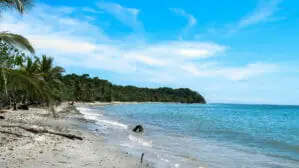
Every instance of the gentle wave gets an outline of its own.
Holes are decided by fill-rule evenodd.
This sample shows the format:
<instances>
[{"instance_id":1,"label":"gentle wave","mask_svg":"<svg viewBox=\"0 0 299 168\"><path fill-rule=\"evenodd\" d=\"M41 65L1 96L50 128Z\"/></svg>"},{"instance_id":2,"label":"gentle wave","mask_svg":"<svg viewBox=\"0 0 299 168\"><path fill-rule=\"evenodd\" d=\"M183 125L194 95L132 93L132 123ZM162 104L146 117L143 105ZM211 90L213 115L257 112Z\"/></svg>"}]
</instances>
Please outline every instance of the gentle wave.
<instances>
[{"instance_id":1,"label":"gentle wave","mask_svg":"<svg viewBox=\"0 0 299 168\"><path fill-rule=\"evenodd\" d=\"M99 118L103 116L104 115L100 115L102 114L92 112L92 110L88 108L84 107L78 107L77 109L79 110L81 114L83 114L85 119L89 120L98 121Z\"/></svg>"},{"instance_id":2,"label":"gentle wave","mask_svg":"<svg viewBox=\"0 0 299 168\"><path fill-rule=\"evenodd\" d=\"M173 163L173 162L168 160L168 159L161 157L158 153L157 157L162 161L165 163L166 163L172 167L170 168L177 168L181 167L181 164L177 163Z\"/></svg>"},{"instance_id":3,"label":"gentle wave","mask_svg":"<svg viewBox=\"0 0 299 168\"><path fill-rule=\"evenodd\" d=\"M108 124L112 126L118 127L124 129L128 129L128 125L126 125L122 123L120 123L116 121L108 120L98 119L97 121L99 124L102 123Z\"/></svg>"}]
</instances>

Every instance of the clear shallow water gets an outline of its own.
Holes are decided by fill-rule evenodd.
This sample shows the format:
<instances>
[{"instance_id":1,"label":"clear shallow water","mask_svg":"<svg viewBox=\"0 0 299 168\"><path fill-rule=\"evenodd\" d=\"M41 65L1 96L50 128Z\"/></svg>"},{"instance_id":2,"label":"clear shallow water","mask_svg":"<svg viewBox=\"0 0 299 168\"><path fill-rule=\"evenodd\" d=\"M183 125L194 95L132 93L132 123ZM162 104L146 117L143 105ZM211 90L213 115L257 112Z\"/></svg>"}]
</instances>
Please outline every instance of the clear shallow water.
<instances>
[{"instance_id":1,"label":"clear shallow water","mask_svg":"<svg viewBox=\"0 0 299 168\"><path fill-rule=\"evenodd\" d=\"M299 167L299 106L248 105L213 104L205 105L163 104L128 104L126 105L118 105L99 107L82 108L81 111L86 114L86 117L97 121L93 128L99 128L107 137L107 141L118 145L134 154L139 155L143 152L145 153L145 158L156 163L158 167L181 167L185 168L192 167L256 167L266 168ZM145 133L142 135L132 133L131 130L136 124L142 124L145 128Z\"/></svg>"}]
</instances>

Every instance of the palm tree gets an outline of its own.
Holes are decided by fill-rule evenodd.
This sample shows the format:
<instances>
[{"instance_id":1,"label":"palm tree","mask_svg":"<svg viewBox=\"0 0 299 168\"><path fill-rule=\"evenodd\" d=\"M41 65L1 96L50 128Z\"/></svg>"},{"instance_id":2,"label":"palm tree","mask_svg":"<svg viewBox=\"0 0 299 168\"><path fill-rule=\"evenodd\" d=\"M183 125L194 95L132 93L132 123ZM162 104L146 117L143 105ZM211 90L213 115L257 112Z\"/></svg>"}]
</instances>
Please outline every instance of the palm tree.
<instances>
[{"instance_id":1,"label":"palm tree","mask_svg":"<svg viewBox=\"0 0 299 168\"><path fill-rule=\"evenodd\" d=\"M20 102L20 98L17 97L20 96L20 93L27 93L23 96L33 96L43 101L48 105L52 102L54 101L53 98L54 96L50 89L48 84L42 79L40 78L36 75L32 75L28 74L24 71L21 69L10 69L4 68L7 74L8 82L8 87L11 93L10 95L12 99L13 109L16 110L17 101L19 100Z\"/></svg>"},{"instance_id":2,"label":"palm tree","mask_svg":"<svg viewBox=\"0 0 299 168\"><path fill-rule=\"evenodd\" d=\"M0 42L5 42L11 45L13 45L22 49L25 49L31 52L32 53L34 53L34 49L28 39L20 35L11 33L6 31L2 31L1 33L0 31ZM23 14L25 10L25 8L29 6L32 2L31 0L0 0L0 9L11 9L11 8L15 9L21 14Z\"/></svg>"},{"instance_id":3,"label":"palm tree","mask_svg":"<svg viewBox=\"0 0 299 168\"><path fill-rule=\"evenodd\" d=\"M53 104L54 100L54 95L44 77L48 75L46 75L40 71L40 63L38 58L36 56L35 60L29 57L25 57L24 53L20 52L19 50L12 46L6 43L0 42L0 71L2 72L0 75L0 88L4 89L6 97L6 103L9 99L9 104L14 106L12 108L16 109L17 102L22 100L25 104L26 99L34 97L34 100L39 100L48 105ZM51 70L52 68L48 68ZM1 98L5 98L4 96Z\"/></svg>"},{"instance_id":4,"label":"palm tree","mask_svg":"<svg viewBox=\"0 0 299 168\"><path fill-rule=\"evenodd\" d=\"M60 83L59 79L58 81L59 76L61 76L61 73L65 72L64 68L63 68L59 66L54 66L53 63L54 59L51 57L45 56L47 55L42 55L41 59L38 59L38 57L36 61L39 63L39 70L44 76L45 81L49 82L49 83L53 82L56 83Z\"/></svg>"}]
</instances>

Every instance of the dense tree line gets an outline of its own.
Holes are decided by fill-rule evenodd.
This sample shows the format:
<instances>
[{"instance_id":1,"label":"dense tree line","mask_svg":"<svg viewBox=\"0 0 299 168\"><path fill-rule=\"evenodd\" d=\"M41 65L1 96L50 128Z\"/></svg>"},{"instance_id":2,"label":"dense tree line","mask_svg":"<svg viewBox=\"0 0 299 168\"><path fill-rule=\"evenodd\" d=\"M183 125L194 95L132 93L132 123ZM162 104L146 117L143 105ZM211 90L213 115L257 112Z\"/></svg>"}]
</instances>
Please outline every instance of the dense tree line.
<instances>
[{"instance_id":1,"label":"dense tree line","mask_svg":"<svg viewBox=\"0 0 299 168\"><path fill-rule=\"evenodd\" d=\"M92 78L87 74L84 74L80 76L75 74L61 76L61 80L64 84L64 89L61 89L61 97L65 100L88 101L104 101L108 102L113 101L139 102L169 102L192 103L205 103L205 99L198 93L186 88L177 89L165 88L152 89L148 88L140 88L133 86L124 86L114 85L106 80L99 79L98 77Z\"/></svg>"}]
</instances>

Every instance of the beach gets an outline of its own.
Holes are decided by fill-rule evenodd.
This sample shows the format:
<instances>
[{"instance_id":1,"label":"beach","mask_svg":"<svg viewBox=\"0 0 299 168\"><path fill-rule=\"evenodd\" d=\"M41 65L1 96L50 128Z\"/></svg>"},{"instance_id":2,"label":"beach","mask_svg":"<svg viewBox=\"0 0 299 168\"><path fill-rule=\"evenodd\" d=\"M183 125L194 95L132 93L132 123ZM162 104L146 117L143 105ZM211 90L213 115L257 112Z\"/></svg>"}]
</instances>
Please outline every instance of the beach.
<instances>
[{"instance_id":1,"label":"beach","mask_svg":"<svg viewBox=\"0 0 299 168\"><path fill-rule=\"evenodd\" d=\"M18 128L0 128L0 168L16 168L20 167L25 168L30 168L41 167L46 168L50 167L63 168L71 167L75 168L84 167L86 168L105 167L109 168L114 167L128 168L141 167L150 167L149 163L146 163L146 159L141 166L140 163L140 158L121 150L117 147L113 145L105 143L103 137L99 135L101 130L93 131L84 130L84 125L89 122L74 108L68 108L66 104L64 104L56 109L58 117L56 120L50 114L51 114L47 109L39 108L31 108L27 111L20 110L16 111L11 111L9 110L1 114L5 119L0 121L0 125L10 125L37 126L68 134L72 134L78 136L83 137L83 140L72 140L65 137L55 135L46 133L41 134L37 134Z\"/></svg>"},{"instance_id":2,"label":"beach","mask_svg":"<svg viewBox=\"0 0 299 168\"><path fill-rule=\"evenodd\" d=\"M58 118L53 118L52 114L47 109L39 108L31 108L27 111L19 110L0 113L5 119L0 119L0 168L32 168L39 167L48 168L52 167L63 168L75 168L80 167L95 168L99 167L132 168L148 167L169 168L216 168L229 167L233 168L244 167L270 168L275 167L284 167L295 168L298 164L298 138L295 133L298 129L298 116L299 106L275 106L220 104L211 104L205 105L195 104L127 103L114 102L110 103L95 102L97 103L76 103L74 107L64 103L56 108ZM45 130L49 130L49 133L38 133L14 127L3 127L8 125ZM142 124L145 130L143 134L133 133L132 128L138 124ZM144 153L143 163L140 165L140 155ZM69 136L54 135L53 132ZM288 132L282 135L281 131Z\"/></svg>"}]
</instances>

